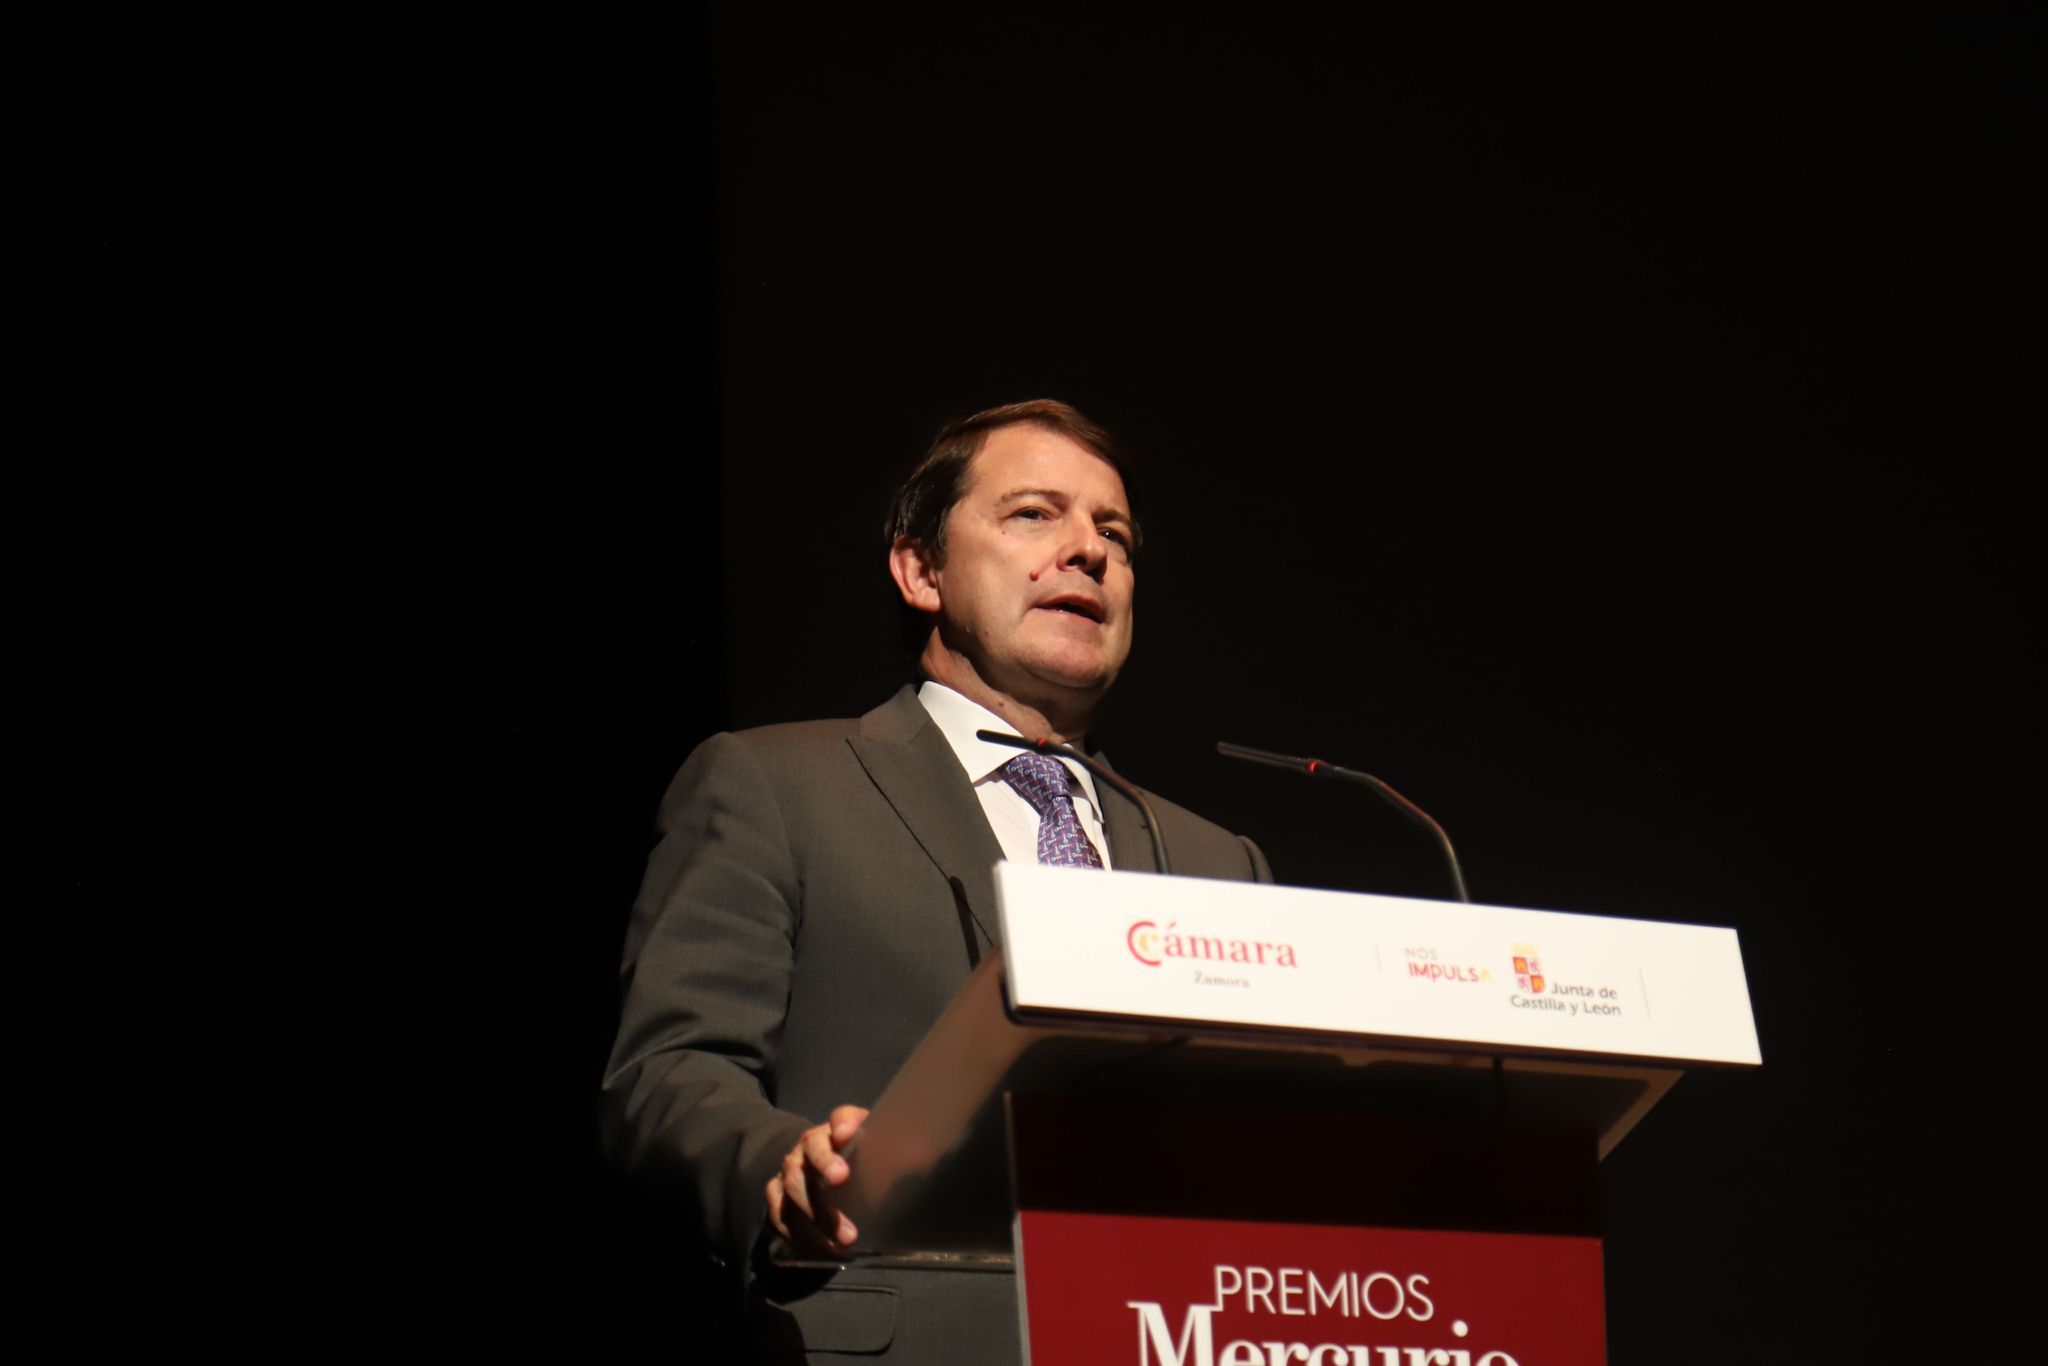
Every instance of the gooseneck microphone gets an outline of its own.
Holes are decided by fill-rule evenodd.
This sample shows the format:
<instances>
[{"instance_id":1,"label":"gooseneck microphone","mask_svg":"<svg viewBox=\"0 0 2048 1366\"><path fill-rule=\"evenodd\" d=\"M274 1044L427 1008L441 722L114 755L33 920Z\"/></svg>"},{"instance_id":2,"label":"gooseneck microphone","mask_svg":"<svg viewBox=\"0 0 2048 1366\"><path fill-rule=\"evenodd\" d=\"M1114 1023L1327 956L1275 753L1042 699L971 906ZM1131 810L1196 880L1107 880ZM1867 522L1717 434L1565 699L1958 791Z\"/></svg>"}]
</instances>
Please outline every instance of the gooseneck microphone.
<instances>
[{"instance_id":1,"label":"gooseneck microphone","mask_svg":"<svg viewBox=\"0 0 2048 1366\"><path fill-rule=\"evenodd\" d=\"M1216 745L1217 752L1224 757L1290 770L1311 778L1336 779L1368 787L1414 822L1431 832L1440 845L1447 860L1457 897L1461 902L1470 903L1460 865L1449 838L1441 826L1424 811L1377 777L1360 771L1345 768L1316 759L1284 755L1220 741Z\"/></svg>"},{"instance_id":2,"label":"gooseneck microphone","mask_svg":"<svg viewBox=\"0 0 2048 1366\"><path fill-rule=\"evenodd\" d=\"M975 737L987 742L1031 752L1070 759L1135 803L1141 812L1151 840L1157 869L1162 875L1170 872L1163 835L1156 817L1143 793L1136 787L1074 748L1045 738L1036 740L985 730L978 730Z\"/></svg>"}]
</instances>

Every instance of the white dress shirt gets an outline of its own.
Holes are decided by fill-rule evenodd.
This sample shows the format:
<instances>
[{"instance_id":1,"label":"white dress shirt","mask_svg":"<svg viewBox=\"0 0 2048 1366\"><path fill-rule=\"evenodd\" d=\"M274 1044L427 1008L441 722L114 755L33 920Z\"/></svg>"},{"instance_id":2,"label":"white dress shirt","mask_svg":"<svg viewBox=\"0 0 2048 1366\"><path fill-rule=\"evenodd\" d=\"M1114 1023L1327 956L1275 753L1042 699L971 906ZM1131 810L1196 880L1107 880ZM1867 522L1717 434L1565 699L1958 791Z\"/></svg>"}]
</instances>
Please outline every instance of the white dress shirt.
<instances>
[{"instance_id":1,"label":"white dress shirt","mask_svg":"<svg viewBox=\"0 0 2048 1366\"><path fill-rule=\"evenodd\" d=\"M927 680L916 695L946 739L965 770L1007 860L1036 863L1040 819L1034 807L1001 776L1001 767L1023 751L979 740L974 733L980 728L1016 736L1015 728L990 711L948 687ZM1082 830L1101 857L1105 868L1111 867L1092 775L1068 759L1056 757L1069 774L1069 787Z\"/></svg>"}]
</instances>

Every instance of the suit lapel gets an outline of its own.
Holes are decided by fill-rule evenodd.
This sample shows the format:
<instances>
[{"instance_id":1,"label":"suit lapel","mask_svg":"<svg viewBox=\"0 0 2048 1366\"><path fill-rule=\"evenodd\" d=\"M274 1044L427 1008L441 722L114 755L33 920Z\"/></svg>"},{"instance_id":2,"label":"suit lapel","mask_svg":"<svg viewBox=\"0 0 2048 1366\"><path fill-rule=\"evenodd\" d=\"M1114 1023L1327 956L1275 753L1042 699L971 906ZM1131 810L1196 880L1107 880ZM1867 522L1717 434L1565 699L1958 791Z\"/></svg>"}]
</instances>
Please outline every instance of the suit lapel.
<instances>
[{"instance_id":1,"label":"suit lapel","mask_svg":"<svg viewBox=\"0 0 2048 1366\"><path fill-rule=\"evenodd\" d=\"M1111 866L1118 871L1158 872L1158 868L1150 836L1146 829L1142 813L1136 805L1110 785L1098 779L1093 786L1101 804L1104 829ZM1089 755L1095 762L1114 771L1105 753L1097 751Z\"/></svg>"},{"instance_id":2,"label":"suit lapel","mask_svg":"<svg viewBox=\"0 0 2048 1366\"><path fill-rule=\"evenodd\" d=\"M861 719L859 731L848 742L865 771L943 875L959 881L975 919L995 943L1000 944L992 868L1004 856L972 787L951 748L910 687L905 687L887 702Z\"/></svg>"}]
</instances>

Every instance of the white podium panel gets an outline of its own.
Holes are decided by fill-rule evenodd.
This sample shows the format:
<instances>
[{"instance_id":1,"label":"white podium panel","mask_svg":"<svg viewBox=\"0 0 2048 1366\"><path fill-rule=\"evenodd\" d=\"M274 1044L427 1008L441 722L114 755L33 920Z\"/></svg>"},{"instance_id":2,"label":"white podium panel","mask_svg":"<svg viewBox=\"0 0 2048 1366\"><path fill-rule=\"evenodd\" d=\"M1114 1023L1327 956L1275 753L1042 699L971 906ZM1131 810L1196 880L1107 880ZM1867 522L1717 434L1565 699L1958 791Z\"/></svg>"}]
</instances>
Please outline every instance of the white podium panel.
<instances>
[{"instance_id":1,"label":"white podium panel","mask_svg":"<svg viewBox=\"0 0 2048 1366\"><path fill-rule=\"evenodd\" d=\"M1677 1062L1759 1066L1761 1057L1736 933L1733 929L1220 881L1003 863L996 870L1009 1006L1020 1019L1077 1014L1149 1022L1185 1022L1365 1039Z\"/></svg>"}]
</instances>

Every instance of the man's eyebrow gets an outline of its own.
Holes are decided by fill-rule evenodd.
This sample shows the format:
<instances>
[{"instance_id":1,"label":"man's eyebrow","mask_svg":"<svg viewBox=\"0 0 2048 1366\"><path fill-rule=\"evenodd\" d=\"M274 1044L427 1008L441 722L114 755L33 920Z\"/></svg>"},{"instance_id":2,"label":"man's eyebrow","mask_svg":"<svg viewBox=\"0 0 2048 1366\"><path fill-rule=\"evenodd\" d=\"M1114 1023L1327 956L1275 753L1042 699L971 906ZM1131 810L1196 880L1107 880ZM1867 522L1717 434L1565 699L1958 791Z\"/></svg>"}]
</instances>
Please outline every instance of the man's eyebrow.
<instances>
[{"instance_id":1,"label":"man's eyebrow","mask_svg":"<svg viewBox=\"0 0 2048 1366\"><path fill-rule=\"evenodd\" d=\"M1003 503L1026 497L1041 497L1055 501L1066 502L1069 496L1060 490L1026 486L1013 489L999 496L995 501L999 503Z\"/></svg>"},{"instance_id":2,"label":"man's eyebrow","mask_svg":"<svg viewBox=\"0 0 2048 1366\"><path fill-rule=\"evenodd\" d=\"M998 506L1021 498L1039 497L1064 504L1071 501L1070 495L1062 490L1034 487L1019 487L1004 493L995 500ZM1099 515L1108 520L1115 520L1130 524L1135 524L1129 511L1113 505Z\"/></svg>"}]
</instances>

